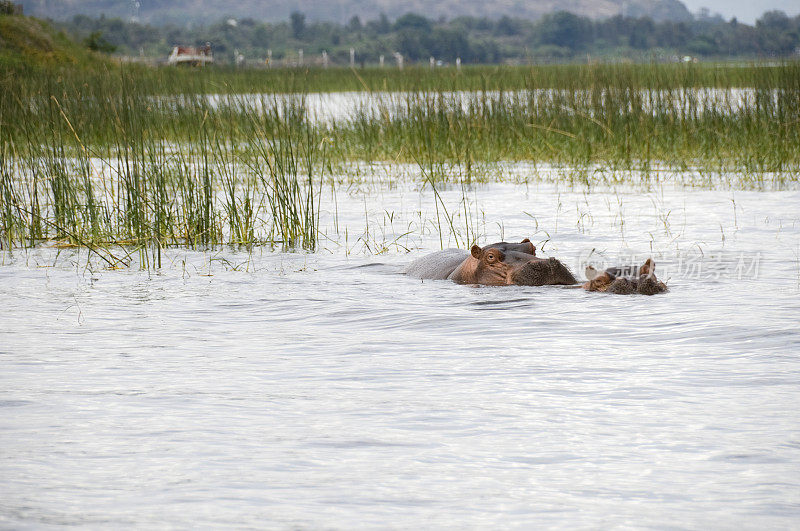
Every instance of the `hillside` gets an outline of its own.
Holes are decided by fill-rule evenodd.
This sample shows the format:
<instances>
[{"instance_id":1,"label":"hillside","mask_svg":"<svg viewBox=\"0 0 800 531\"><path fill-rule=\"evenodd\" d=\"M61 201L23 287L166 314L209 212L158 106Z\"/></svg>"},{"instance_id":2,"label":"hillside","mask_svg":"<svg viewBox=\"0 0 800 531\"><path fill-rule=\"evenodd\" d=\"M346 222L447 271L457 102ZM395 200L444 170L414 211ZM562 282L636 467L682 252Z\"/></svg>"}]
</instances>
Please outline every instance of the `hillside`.
<instances>
[{"instance_id":1,"label":"hillside","mask_svg":"<svg viewBox=\"0 0 800 531\"><path fill-rule=\"evenodd\" d=\"M56 30L47 22L26 16L0 15L0 65L13 66L47 66L87 64L101 62L105 60L92 53L83 46L75 42L62 32Z\"/></svg>"},{"instance_id":2,"label":"hillside","mask_svg":"<svg viewBox=\"0 0 800 531\"><path fill-rule=\"evenodd\" d=\"M685 5L678 0L446 0L434 3L424 0L245 0L235 2L214 0L22 0L27 15L65 20L79 13L95 17L102 15L127 19L134 17L144 22L158 25L168 23L183 25L189 22L198 23L214 22L224 17L245 18L271 22L287 20L291 12L300 11L311 21L331 21L344 22L357 15L361 20L376 19L384 12L391 20L409 12L421 13L430 18L444 17L449 20L462 16L484 17L498 19L504 16L534 20L548 13L563 10L597 19L621 14L633 17L648 16L657 21L669 20L684 21L692 18Z\"/></svg>"}]
</instances>

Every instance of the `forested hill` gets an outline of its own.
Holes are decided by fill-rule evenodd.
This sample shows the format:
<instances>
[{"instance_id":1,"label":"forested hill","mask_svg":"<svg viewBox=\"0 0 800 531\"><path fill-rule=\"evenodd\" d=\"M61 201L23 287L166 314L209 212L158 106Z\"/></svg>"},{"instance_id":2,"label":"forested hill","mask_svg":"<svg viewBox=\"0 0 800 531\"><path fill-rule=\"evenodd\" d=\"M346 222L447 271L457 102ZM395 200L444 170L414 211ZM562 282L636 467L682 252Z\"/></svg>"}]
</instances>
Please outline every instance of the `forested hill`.
<instances>
[{"instance_id":1,"label":"forested hill","mask_svg":"<svg viewBox=\"0 0 800 531\"><path fill-rule=\"evenodd\" d=\"M430 56L447 63L459 58L465 63L514 63L519 64L564 61L586 61L588 57L601 60L667 61L688 56L704 58L762 58L791 57L800 46L800 16L791 18L779 11L765 13L753 26L714 17L686 22L656 22L646 17L638 18L617 16L596 20L562 11L546 15L535 22L507 17L498 19L462 17L444 22L408 13L391 22L387 17L363 21L355 17L346 24L307 21L304 15L295 12L288 20L275 23L258 22L251 19L223 19L209 25L188 27L173 25L156 26L104 17L92 18L82 15L57 25L78 40L93 44L95 49L115 49L118 54L165 58L175 44L212 44L216 63L231 63L237 53L249 63L263 65L268 53L276 63L290 65L299 61L299 50L304 51L304 64L318 64L324 51L331 64L348 65L352 48L359 64L377 64L382 55L391 62L396 51L407 61L428 63Z\"/></svg>"},{"instance_id":2,"label":"forested hill","mask_svg":"<svg viewBox=\"0 0 800 531\"><path fill-rule=\"evenodd\" d=\"M63 32L58 31L45 21L33 18L14 15L8 3L0 1L0 69L11 67L38 67L59 65L84 66L101 64L107 66L111 64L103 54L92 53L92 50L100 51L95 42L88 39L81 43L75 41Z\"/></svg>"},{"instance_id":3,"label":"forested hill","mask_svg":"<svg viewBox=\"0 0 800 531\"><path fill-rule=\"evenodd\" d=\"M274 22L284 20L294 11L304 13L309 21L323 21L346 22L356 15L362 20L378 18L383 13L392 20L408 12L423 13L431 19L445 18L449 20L463 16L498 19L504 16L533 20L556 11L567 11L595 19L621 15L625 17L649 17L656 21L689 21L692 17L684 4L677 0L445 0L433 2L425 0L238 0L233 2L226 0L15 0L22 3L26 14L44 18L67 19L79 14L95 17L102 15L127 19L133 17L143 22L159 25L169 23L179 25L190 23L208 24L223 18L251 18L258 21Z\"/></svg>"}]
</instances>

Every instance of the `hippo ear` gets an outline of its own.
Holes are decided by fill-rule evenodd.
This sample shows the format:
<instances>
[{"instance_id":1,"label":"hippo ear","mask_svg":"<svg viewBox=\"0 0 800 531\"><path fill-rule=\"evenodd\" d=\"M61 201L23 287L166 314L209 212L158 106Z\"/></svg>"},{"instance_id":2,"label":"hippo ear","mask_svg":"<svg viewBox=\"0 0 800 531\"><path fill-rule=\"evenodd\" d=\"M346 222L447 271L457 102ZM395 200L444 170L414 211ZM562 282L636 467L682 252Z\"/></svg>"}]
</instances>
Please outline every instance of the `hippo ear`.
<instances>
[{"instance_id":1,"label":"hippo ear","mask_svg":"<svg viewBox=\"0 0 800 531\"><path fill-rule=\"evenodd\" d=\"M530 244L530 246L531 250L529 254L531 254L535 256L536 252L536 248L532 243L529 238L524 238L521 243L526 243Z\"/></svg>"},{"instance_id":2,"label":"hippo ear","mask_svg":"<svg viewBox=\"0 0 800 531\"><path fill-rule=\"evenodd\" d=\"M653 276L655 271L655 264L652 259L653 258L648 258L646 262L640 267L639 271L639 275Z\"/></svg>"},{"instance_id":3,"label":"hippo ear","mask_svg":"<svg viewBox=\"0 0 800 531\"><path fill-rule=\"evenodd\" d=\"M481 260L480 259L482 255L482 250L479 246L475 245L473 245L471 249L471 255L475 258L479 260Z\"/></svg>"}]
</instances>

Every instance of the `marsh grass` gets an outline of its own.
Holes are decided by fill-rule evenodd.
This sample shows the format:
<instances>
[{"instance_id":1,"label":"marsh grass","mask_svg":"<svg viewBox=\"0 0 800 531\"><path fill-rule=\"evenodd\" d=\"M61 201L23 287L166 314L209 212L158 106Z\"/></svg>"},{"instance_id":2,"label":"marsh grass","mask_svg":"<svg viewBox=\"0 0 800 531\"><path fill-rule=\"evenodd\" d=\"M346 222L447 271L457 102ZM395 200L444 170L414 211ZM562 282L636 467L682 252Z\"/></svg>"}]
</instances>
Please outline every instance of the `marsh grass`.
<instances>
[{"instance_id":1,"label":"marsh grass","mask_svg":"<svg viewBox=\"0 0 800 531\"><path fill-rule=\"evenodd\" d=\"M522 68L500 67L389 70L184 70L99 66L80 69L8 69L0 74L0 246L33 246L48 240L95 249L111 264L122 265L135 252L148 264L158 266L165 246L279 245L287 249L313 250L318 246L320 206L325 177L355 161L416 164L423 183L435 193L438 231L456 235L456 245L469 246L476 238L477 212L468 197L473 184L492 176L486 169L511 160L552 165L569 168L565 178L591 186L598 167L611 169L622 184L632 172L657 181L662 167L719 175L737 173L752 187L797 179L800 162L800 63L769 66L639 65L595 65ZM307 103L310 91L365 90L374 97L348 117L321 121L311 114ZM448 183L462 187L462 203L446 206L438 191Z\"/></svg>"},{"instance_id":2,"label":"marsh grass","mask_svg":"<svg viewBox=\"0 0 800 531\"><path fill-rule=\"evenodd\" d=\"M284 247L315 250L319 227L319 205L325 170L328 141L308 120L304 102L283 101L279 104L276 100L261 119L253 117L257 132L254 151L250 166L260 179L267 198L273 223L273 240L282 243Z\"/></svg>"}]
</instances>

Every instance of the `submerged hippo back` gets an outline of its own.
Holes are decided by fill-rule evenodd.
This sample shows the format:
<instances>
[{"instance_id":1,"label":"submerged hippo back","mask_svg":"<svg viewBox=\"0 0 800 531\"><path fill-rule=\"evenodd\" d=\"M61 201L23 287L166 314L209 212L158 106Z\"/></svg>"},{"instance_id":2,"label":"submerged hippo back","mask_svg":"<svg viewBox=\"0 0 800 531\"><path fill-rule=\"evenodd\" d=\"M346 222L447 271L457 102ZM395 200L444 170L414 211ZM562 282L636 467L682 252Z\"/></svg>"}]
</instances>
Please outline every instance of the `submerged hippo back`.
<instances>
[{"instance_id":1,"label":"submerged hippo back","mask_svg":"<svg viewBox=\"0 0 800 531\"><path fill-rule=\"evenodd\" d=\"M447 279L451 274L466 258L470 256L467 251L459 249L446 249L422 257L411 262L403 271L406 274L413 277L422 279L441 280Z\"/></svg>"}]
</instances>

